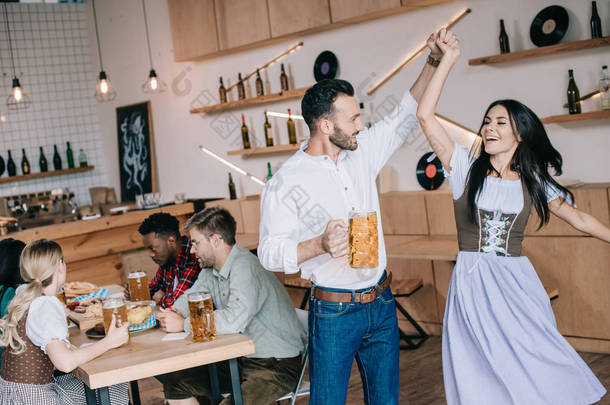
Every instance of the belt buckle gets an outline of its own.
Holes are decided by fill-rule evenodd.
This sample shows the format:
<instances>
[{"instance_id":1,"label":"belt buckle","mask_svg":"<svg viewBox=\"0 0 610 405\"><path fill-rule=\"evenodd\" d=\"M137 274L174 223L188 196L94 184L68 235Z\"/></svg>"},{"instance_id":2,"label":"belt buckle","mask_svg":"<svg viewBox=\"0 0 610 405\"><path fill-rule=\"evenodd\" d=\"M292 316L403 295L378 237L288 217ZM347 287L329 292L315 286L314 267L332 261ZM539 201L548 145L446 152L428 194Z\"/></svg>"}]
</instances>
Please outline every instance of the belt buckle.
<instances>
[{"instance_id":1,"label":"belt buckle","mask_svg":"<svg viewBox=\"0 0 610 405\"><path fill-rule=\"evenodd\" d=\"M369 294L373 292L376 288L376 286L373 287L367 290L363 291L362 291L359 293L360 297L360 303L362 303L364 302L363 297L364 299L364 294Z\"/></svg>"}]
</instances>

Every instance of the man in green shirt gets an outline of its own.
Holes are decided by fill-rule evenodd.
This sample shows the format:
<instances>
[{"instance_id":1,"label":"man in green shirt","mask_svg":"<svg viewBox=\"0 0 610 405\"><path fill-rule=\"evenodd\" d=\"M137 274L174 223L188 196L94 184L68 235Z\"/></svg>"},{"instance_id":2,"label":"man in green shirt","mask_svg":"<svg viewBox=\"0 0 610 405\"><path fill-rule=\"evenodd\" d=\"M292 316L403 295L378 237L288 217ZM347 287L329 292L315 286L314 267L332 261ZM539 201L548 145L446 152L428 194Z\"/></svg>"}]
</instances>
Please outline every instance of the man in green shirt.
<instances>
[{"instance_id":1,"label":"man in green shirt","mask_svg":"<svg viewBox=\"0 0 610 405\"><path fill-rule=\"evenodd\" d=\"M266 271L255 256L247 250L235 245L235 221L229 212L219 207L212 207L195 214L183 227L189 231L192 245L191 252L197 256L202 270L192 287L176 300L172 308L160 310L159 319L163 330L167 332L191 331L188 306L188 293L206 290L210 292L215 307L214 318L217 334L243 333L254 341L256 353L239 359L243 404L262 405L270 403L293 389L297 381L306 334L296 315L294 307L284 288L273 273ZM164 382L165 398L172 404L198 404L196 397L211 397L211 393L207 365L166 375ZM218 365L221 390L225 392L230 391L230 374L225 362ZM222 405L233 403L230 397L223 400Z\"/></svg>"}]
</instances>

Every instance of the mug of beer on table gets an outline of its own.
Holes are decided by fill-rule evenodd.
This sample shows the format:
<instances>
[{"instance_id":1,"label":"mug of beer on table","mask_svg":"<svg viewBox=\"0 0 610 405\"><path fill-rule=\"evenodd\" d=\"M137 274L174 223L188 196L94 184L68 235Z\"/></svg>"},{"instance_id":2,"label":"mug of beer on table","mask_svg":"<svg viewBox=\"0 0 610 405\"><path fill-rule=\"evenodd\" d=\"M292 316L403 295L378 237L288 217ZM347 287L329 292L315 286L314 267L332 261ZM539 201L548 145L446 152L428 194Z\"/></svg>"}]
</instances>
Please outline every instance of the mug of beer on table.
<instances>
[{"instance_id":1,"label":"mug of beer on table","mask_svg":"<svg viewBox=\"0 0 610 405\"><path fill-rule=\"evenodd\" d=\"M149 289L148 278L145 272L141 271L129 273L128 277L129 293L131 301L146 301L151 300L150 291Z\"/></svg>"},{"instance_id":2,"label":"mug of beer on table","mask_svg":"<svg viewBox=\"0 0 610 405\"><path fill-rule=\"evenodd\" d=\"M192 336L193 342L201 342L215 340L216 336L212 298L209 292L204 290L205 291L194 292L188 294L188 301L189 313L193 338Z\"/></svg>"}]
</instances>

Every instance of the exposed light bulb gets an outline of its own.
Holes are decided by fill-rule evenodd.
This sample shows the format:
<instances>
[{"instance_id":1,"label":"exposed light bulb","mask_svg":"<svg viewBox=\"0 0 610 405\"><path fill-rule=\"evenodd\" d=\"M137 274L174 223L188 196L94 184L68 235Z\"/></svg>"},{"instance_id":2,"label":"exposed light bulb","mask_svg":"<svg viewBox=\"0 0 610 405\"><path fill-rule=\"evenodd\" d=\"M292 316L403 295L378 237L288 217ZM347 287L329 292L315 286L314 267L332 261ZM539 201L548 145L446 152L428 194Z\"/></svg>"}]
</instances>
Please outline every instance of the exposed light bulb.
<instances>
[{"instance_id":1,"label":"exposed light bulb","mask_svg":"<svg viewBox=\"0 0 610 405\"><path fill-rule=\"evenodd\" d=\"M29 99L22 89L18 78L14 76L13 83L11 92L7 100L7 105L9 109L14 110L19 110L28 108L30 103Z\"/></svg>"},{"instance_id":2,"label":"exposed light bulb","mask_svg":"<svg viewBox=\"0 0 610 405\"><path fill-rule=\"evenodd\" d=\"M113 87L105 72L104 71L100 71L98 82L96 86L95 97L98 101L103 102L112 101L116 96L116 92Z\"/></svg>"},{"instance_id":3,"label":"exposed light bulb","mask_svg":"<svg viewBox=\"0 0 610 405\"><path fill-rule=\"evenodd\" d=\"M158 93L163 92L167 89L167 85L157 77L156 71L152 68L149 73L148 79L146 81L142 86L142 91L146 93Z\"/></svg>"}]
</instances>

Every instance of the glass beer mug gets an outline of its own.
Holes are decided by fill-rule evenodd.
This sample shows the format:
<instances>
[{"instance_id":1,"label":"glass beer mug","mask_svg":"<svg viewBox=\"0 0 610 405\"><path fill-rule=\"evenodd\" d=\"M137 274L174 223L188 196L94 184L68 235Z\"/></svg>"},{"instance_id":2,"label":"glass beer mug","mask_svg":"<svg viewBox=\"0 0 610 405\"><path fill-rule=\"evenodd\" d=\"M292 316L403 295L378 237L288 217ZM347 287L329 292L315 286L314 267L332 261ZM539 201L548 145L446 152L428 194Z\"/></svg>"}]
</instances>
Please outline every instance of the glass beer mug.
<instances>
[{"instance_id":1,"label":"glass beer mug","mask_svg":"<svg viewBox=\"0 0 610 405\"><path fill-rule=\"evenodd\" d=\"M148 282L148 278L145 272L141 271L129 273L128 277L128 281L130 297L130 301L144 301L151 300L149 287Z\"/></svg>"},{"instance_id":2,"label":"glass beer mug","mask_svg":"<svg viewBox=\"0 0 610 405\"><path fill-rule=\"evenodd\" d=\"M105 333L108 333L113 313L115 316L115 327L121 327L124 323L128 321L126 305L123 299L119 298L111 298L104 301L102 305L103 318L104 322L104 329Z\"/></svg>"},{"instance_id":3,"label":"glass beer mug","mask_svg":"<svg viewBox=\"0 0 610 405\"><path fill-rule=\"evenodd\" d=\"M378 266L378 238L377 215L376 211L353 212L349 213L349 263L352 268L374 268Z\"/></svg>"},{"instance_id":4,"label":"glass beer mug","mask_svg":"<svg viewBox=\"0 0 610 405\"><path fill-rule=\"evenodd\" d=\"M193 338L193 342L197 342L210 341L216 339L216 333L214 321L214 316L212 300L210 293L208 291L192 292L188 294L188 300L189 314L191 325Z\"/></svg>"}]
</instances>

